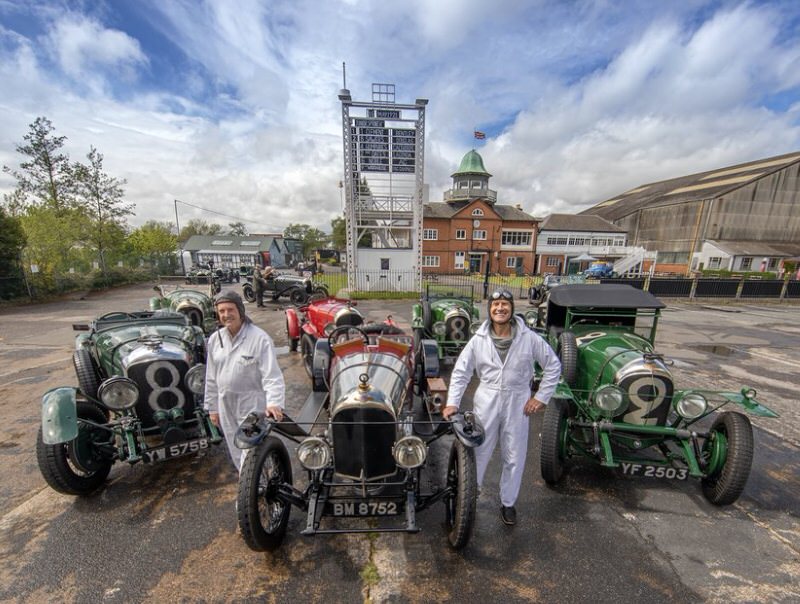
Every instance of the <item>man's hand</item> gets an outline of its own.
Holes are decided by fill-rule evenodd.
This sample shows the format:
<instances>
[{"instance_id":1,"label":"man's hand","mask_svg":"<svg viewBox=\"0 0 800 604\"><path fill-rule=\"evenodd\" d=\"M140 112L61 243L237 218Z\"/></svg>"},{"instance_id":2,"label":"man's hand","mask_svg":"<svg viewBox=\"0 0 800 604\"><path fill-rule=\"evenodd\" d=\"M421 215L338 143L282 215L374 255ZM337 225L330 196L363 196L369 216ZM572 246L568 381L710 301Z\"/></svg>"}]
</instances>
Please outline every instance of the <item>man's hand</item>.
<instances>
[{"instance_id":1,"label":"man's hand","mask_svg":"<svg viewBox=\"0 0 800 604\"><path fill-rule=\"evenodd\" d=\"M209 418L212 423L218 428L221 428L219 416L219 413L215 413L211 412L213 413L209 413Z\"/></svg>"},{"instance_id":2,"label":"man's hand","mask_svg":"<svg viewBox=\"0 0 800 604\"><path fill-rule=\"evenodd\" d=\"M273 418L277 421L281 421L283 417L283 413L282 409L278 406L268 406L266 411L266 415Z\"/></svg>"},{"instance_id":3,"label":"man's hand","mask_svg":"<svg viewBox=\"0 0 800 604\"><path fill-rule=\"evenodd\" d=\"M546 405L534 397L531 397L526 403L524 409L524 413L527 417L543 408Z\"/></svg>"},{"instance_id":4,"label":"man's hand","mask_svg":"<svg viewBox=\"0 0 800 604\"><path fill-rule=\"evenodd\" d=\"M445 420L449 420L451 416L458 412L458 407L454 406L445 406L442 411L442 415Z\"/></svg>"}]
</instances>

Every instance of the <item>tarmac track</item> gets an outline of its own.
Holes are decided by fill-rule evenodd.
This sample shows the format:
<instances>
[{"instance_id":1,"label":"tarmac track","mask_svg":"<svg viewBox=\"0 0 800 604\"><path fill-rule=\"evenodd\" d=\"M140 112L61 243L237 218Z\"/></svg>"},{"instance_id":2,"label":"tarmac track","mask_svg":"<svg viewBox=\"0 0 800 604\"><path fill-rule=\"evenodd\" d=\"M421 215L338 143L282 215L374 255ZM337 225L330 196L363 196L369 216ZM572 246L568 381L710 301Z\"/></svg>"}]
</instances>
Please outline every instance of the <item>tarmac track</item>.
<instances>
[{"instance_id":1,"label":"tarmac track","mask_svg":"<svg viewBox=\"0 0 800 604\"><path fill-rule=\"evenodd\" d=\"M224 448L154 466L114 466L108 484L91 498L78 499L57 494L44 484L34 457L41 394L51 387L73 384L71 324L114 310L134 310L146 307L150 289L141 285L49 304L0 308L0 560L0 600L16 602L310 601L375 602L482 601L526 602L531 601L588 602L636 601L793 602L800 600L800 478L798 448L800 425L797 414L798 306L781 305L705 306L677 303L667 309L660 325L658 348L676 361L672 369L679 386L737 389L746 384L758 388L760 400L781 413L780 420L755 420L756 451L751 477L742 498L732 506L717 509L704 499L697 483L628 478L588 464L575 464L556 488L546 488L539 475L538 440L541 414L531 422L531 439L516 528L504 527L498 516L499 455L493 459L479 500L475 531L469 545L461 553L450 550L444 538L442 504L418 514L419 534L373 534L301 537L304 519L294 511L284 546L272 555L251 552L237 533L233 506L237 479ZM248 312L273 335L286 379L289 410L298 410L310 389L298 354L289 354L279 305L260 312L248 304ZM381 320L390 312L402 327L409 328L410 301L359 303L370 319ZM445 442L433 454L430 483L441 479L447 447Z\"/></svg>"}]
</instances>

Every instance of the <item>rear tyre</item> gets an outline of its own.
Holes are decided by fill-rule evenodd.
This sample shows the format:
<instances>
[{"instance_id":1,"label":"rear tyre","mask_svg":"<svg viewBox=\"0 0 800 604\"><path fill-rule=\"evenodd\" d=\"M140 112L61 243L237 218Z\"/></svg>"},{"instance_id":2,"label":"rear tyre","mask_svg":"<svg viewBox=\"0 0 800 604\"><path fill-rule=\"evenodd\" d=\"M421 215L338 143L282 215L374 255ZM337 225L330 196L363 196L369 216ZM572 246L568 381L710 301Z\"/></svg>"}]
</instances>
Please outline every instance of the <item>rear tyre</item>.
<instances>
[{"instance_id":1,"label":"rear tyre","mask_svg":"<svg viewBox=\"0 0 800 604\"><path fill-rule=\"evenodd\" d=\"M465 446L459 440L454 439L451 449L447 469L447 487L451 489L452 494L444 499L445 511L445 519L448 541L453 549L462 549L469 542L474 524L477 494L477 475L474 450Z\"/></svg>"},{"instance_id":2,"label":"rear tyre","mask_svg":"<svg viewBox=\"0 0 800 604\"><path fill-rule=\"evenodd\" d=\"M70 495L87 496L99 488L105 481L110 471L113 461L100 453L96 443L109 440L108 432L79 421L78 435L73 441L52 445L44 444L43 439L42 428L39 429L36 446L37 461L41 472L48 485L58 492ZM78 419L90 421L97 424L105 424L107 420L104 411L93 403L86 401L77 401L76 408Z\"/></svg>"},{"instance_id":3,"label":"rear tyre","mask_svg":"<svg viewBox=\"0 0 800 604\"><path fill-rule=\"evenodd\" d=\"M183 311L183 314L187 316L191 325L194 326L203 327L203 322L202 313L198 309L194 308L190 308Z\"/></svg>"},{"instance_id":4,"label":"rear tyre","mask_svg":"<svg viewBox=\"0 0 800 604\"><path fill-rule=\"evenodd\" d=\"M308 299L308 295L303 289L295 288L290 291L289 296L291 302L296 305L301 305L305 303Z\"/></svg>"},{"instance_id":5,"label":"rear tyre","mask_svg":"<svg viewBox=\"0 0 800 604\"><path fill-rule=\"evenodd\" d=\"M563 476L565 461L563 450L567 429L567 402L554 397L546 407L543 419L541 436L540 469L543 480L550 485L556 484Z\"/></svg>"},{"instance_id":6,"label":"rear tyre","mask_svg":"<svg viewBox=\"0 0 800 604\"><path fill-rule=\"evenodd\" d=\"M301 352L305 369L308 375L313 379L313 362L315 343L314 339L308 333L303 333L300 340Z\"/></svg>"},{"instance_id":7,"label":"rear tyre","mask_svg":"<svg viewBox=\"0 0 800 604\"><path fill-rule=\"evenodd\" d=\"M572 388L576 386L577 370L577 343L574 333L567 331L560 334L558 348L558 353L562 367L562 377L567 384Z\"/></svg>"},{"instance_id":8,"label":"rear tyre","mask_svg":"<svg viewBox=\"0 0 800 604\"><path fill-rule=\"evenodd\" d=\"M243 285L243 296L247 302L255 302L255 294L253 288L248 282Z\"/></svg>"},{"instance_id":9,"label":"rear tyre","mask_svg":"<svg viewBox=\"0 0 800 604\"><path fill-rule=\"evenodd\" d=\"M712 425L711 435L704 445L704 454L711 458L716 453L725 455L720 468L712 474L702 480L703 495L714 505L729 505L736 501L744 490L751 469L754 444L752 426L748 417L738 412L726 412L719 415Z\"/></svg>"},{"instance_id":10,"label":"rear tyre","mask_svg":"<svg viewBox=\"0 0 800 604\"><path fill-rule=\"evenodd\" d=\"M97 399L98 392L100 381L97 367L88 350L84 348L79 348L73 354L73 362L79 387L83 394L92 399Z\"/></svg>"},{"instance_id":11,"label":"rear tyre","mask_svg":"<svg viewBox=\"0 0 800 604\"><path fill-rule=\"evenodd\" d=\"M244 540L251 549L257 551L275 550L282 542L285 536L291 509L291 505L278 498L278 487L282 484L291 485L293 481L289 454L284 444L277 437L269 436L247 454L240 473L237 506L238 523Z\"/></svg>"},{"instance_id":12,"label":"rear tyre","mask_svg":"<svg viewBox=\"0 0 800 604\"><path fill-rule=\"evenodd\" d=\"M432 310L429 301L422 301L422 316L424 328L428 333L432 333L432 327L433 321Z\"/></svg>"}]
</instances>

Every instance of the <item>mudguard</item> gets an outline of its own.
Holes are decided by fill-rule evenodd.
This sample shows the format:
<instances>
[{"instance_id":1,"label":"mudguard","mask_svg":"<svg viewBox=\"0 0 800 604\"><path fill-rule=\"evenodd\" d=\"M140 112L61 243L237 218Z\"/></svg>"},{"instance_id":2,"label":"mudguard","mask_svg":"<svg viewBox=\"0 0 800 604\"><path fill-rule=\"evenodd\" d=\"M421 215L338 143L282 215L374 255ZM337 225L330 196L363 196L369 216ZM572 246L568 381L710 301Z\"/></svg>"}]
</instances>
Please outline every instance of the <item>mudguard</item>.
<instances>
[{"instance_id":1,"label":"mudguard","mask_svg":"<svg viewBox=\"0 0 800 604\"><path fill-rule=\"evenodd\" d=\"M457 413L452 416L451 424L456 437L465 447L474 448L481 445L485 439L485 430L478 418L473 412L468 411L463 413Z\"/></svg>"},{"instance_id":2,"label":"mudguard","mask_svg":"<svg viewBox=\"0 0 800 604\"><path fill-rule=\"evenodd\" d=\"M162 298L159 296L155 296L150 298L149 303L149 307L151 311L155 311L162 308Z\"/></svg>"},{"instance_id":3,"label":"mudguard","mask_svg":"<svg viewBox=\"0 0 800 604\"><path fill-rule=\"evenodd\" d=\"M234 442L237 447L241 449L247 449L255 447L269 435L275 425L273 421L267 419L265 413L249 413L239 426L235 435Z\"/></svg>"},{"instance_id":4,"label":"mudguard","mask_svg":"<svg viewBox=\"0 0 800 604\"><path fill-rule=\"evenodd\" d=\"M758 402L755 397L757 392L753 389L748 387L743 387L740 392L721 392L717 394L729 401L737 404L744 408L749 413L761 417L777 418L780 415Z\"/></svg>"},{"instance_id":5,"label":"mudguard","mask_svg":"<svg viewBox=\"0 0 800 604\"><path fill-rule=\"evenodd\" d=\"M287 323L287 327L288 335L289 339L295 339L300 337L300 332L299 321L297 313L294 308L289 308L285 310Z\"/></svg>"},{"instance_id":6,"label":"mudguard","mask_svg":"<svg viewBox=\"0 0 800 604\"><path fill-rule=\"evenodd\" d=\"M78 434L78 426L76 405L77 389L70 387L60 387L49 390L45 393L42 400L42 432L43 442L48 445L53 445L68 442L76 438Z\"/></svg>"}]
</instances>

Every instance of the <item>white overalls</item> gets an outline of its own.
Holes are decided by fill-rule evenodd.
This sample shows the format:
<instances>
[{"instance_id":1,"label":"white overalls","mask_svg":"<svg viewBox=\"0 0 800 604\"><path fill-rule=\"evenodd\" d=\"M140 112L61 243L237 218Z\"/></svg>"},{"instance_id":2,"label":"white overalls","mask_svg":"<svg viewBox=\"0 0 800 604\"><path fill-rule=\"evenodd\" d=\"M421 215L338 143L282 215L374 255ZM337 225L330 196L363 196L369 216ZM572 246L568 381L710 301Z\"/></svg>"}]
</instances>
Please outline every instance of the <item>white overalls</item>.
<instances>
[{"instance_id":1,"label":"white overalls","mask_svg":"<svg viewBox=\"0 0 800 604\"><path fill-rule=\"evenodd\" d=\"M238 426L249 413L255 411L265 412L267 405L285 407L285 388L283 376L278 364L272 340L268 333L246 320L233 340L227 328L222 328L210 336L208 346L204 406L211 413L219 413L221 425L231 457L237 469L240 470L247 451L235 447L234 440Z\"/></svg>"},{"instance_id":2,"label":"white overalls","mask_svg":"<svg viewBox=\"0 0 800 604\"><path fill-rule=\"evenodd\" d=\"M561 366L553 349L537 334L528 328L520 317L514 316L516 332L505 361L502 362L489 333L491 322L485 321L459 355L451 375L447 405L459 407L463 395L475 371L480 381L473 398L473 409L486 430L485 442L476 449L477 483L482 484L489 460L499 439L502 459L502 472L500 480L500 499L503 506L510 507L515 504L521 484L527 452L529 420L524 414L524 406L531 396L530 383L534 373L534 361L543 368L543 377L535 398L545 404L549 403L559 379Z\"/></svg>"}]
</instances>

